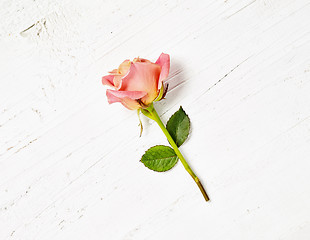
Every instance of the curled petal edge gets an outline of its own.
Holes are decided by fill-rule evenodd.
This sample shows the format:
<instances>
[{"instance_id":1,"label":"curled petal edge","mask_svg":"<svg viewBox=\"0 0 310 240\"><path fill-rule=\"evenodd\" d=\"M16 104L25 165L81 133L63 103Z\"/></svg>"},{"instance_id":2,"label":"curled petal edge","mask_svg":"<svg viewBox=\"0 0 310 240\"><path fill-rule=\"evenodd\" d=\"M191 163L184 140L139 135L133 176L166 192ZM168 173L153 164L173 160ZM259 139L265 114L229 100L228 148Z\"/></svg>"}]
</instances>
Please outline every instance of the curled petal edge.
<instances>
[{"instance_id":1,"label":"curled petal edge","mask_svg":"<svg viewBox=\"0 0 310 240\"><path fill-rule=\"evenodd\" d=\"M103 76L102 79L102 84L105 85L112 87L114 87L113 78L114 80L114 75L106 75L108 76Z\"/></svg>"},{"instance_id":2,"label":"curled petal edge","mask_svg":"<svg viewBox=\"0 0 310 240\"><path fill-rule=\"evenodd\" d=\"M141 106L137 100L142 98L143 97L147 94L146 92L138 91L120 91L112 90L108 89L106 92L109 104L116 103L114 102L119 102L123 104L125 107L131 110L137 109L141 108Z\"/></svg>"},{"instance_id":3,"label":"curled petal edge","mask_svg":"<svg viewBox=\"0 0 310 240\"><path fill-rule=\"evenodd\" d=\"M170 56L168 54L162 53L159 57L155 63L161 66L161 71L158 84L158 89L161 89L163 82L168 77L170 68Z\"/></svg>"}]
</instances>

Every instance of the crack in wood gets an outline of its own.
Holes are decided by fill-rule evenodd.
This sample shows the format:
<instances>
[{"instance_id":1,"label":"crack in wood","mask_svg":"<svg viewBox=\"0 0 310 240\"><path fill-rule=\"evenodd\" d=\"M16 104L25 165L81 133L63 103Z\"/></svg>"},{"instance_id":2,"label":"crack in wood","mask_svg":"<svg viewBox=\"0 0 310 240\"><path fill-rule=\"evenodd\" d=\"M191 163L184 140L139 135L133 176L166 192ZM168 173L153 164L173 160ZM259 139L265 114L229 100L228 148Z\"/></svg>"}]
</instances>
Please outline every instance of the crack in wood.
<instances>
[{"instance_id":1,"label":"crack in wood","mask_svg":"<svg viewBox=\"0 0 310 240\"><path fill-rule=\"evenodd\" d=\"M240 12L246 8L251 5L255 2L257 1L255 0L251 2L246 5L240 9L236 11L236 12L232 14L225 18L228 19L236 14Z\"/></svg>"},{"instance_id":2,"label":"crack in wood","mask_svg":"<svg viewBox=\"0 0 310 240\"><path fill-rule=\"evenodd\" d=\"M227 73L221 78L206 90L199 96L196 100L202 96L213 88L224 79L228 76L236 69L250 58L251 56L247 58L240 63L238 64Z\"/></svg>"},{"instance_id":3,"label":"crack in wood","mask_svg":"<svg viewBox=\"0 0 310 240\"><path fill-rule=\"evenodd\" d=\"M35 26L35 25L39 22L35 23L30 26L24 30L19 33L21 34L29 30Z\"/></svg>"}]
</instances>

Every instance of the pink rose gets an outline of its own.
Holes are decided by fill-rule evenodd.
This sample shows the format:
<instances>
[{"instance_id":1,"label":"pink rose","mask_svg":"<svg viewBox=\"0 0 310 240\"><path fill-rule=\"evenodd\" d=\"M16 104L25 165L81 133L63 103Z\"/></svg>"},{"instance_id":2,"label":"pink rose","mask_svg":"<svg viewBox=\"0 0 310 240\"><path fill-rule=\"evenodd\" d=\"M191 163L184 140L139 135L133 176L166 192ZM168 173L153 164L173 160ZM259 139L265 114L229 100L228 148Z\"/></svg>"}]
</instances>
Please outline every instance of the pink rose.
<instances>
[{"instance_id":1,"label":"pink rose","mask_svg":"<svg viewBox=\"0 0 310 240\"><path fill-rule=\"evenodd\" d=\"M161 99L164 91L163 82L168 76L170 67L170 58L168 54L162 53L155 63L145 59L140 58L136 58L132 61L126 60L116 69L110 72L110 75L104 76L102 80L103 85L107 85L112 87L116 90L107 89L106 93L109 103L121 102L128 109L134 110L147 107L155 100L157 101Z\"/></svg>"}]
</instances>

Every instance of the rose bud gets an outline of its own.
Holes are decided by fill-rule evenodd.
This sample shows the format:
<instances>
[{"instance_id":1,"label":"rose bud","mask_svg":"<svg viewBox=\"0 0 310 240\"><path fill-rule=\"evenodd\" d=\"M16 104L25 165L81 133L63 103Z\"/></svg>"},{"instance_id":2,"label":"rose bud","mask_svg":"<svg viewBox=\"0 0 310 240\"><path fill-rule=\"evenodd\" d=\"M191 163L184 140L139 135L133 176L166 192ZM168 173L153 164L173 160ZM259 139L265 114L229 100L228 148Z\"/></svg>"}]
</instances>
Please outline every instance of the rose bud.
<instances>
[{"instance_id":1,"label":"rose bud","mask_svg":"<svg viewBox=\"0 0 310 240\"><path fill-rule=\"evenodd\" d=\"M148 107L153 101L158 101L163 98L165 90L162 82L168 77L170 66L170 58L168 54L162 53L155 63L152 62L146 59L136 58L132 61L126 60L116 69L110 72L110 75L104 76L102 80L103 85L107 85L114 88L114 90L108 89L106 92L109 104L119 102L123 104L127 108L131 110L135 110Z\"/></svg>"}]
</instances>

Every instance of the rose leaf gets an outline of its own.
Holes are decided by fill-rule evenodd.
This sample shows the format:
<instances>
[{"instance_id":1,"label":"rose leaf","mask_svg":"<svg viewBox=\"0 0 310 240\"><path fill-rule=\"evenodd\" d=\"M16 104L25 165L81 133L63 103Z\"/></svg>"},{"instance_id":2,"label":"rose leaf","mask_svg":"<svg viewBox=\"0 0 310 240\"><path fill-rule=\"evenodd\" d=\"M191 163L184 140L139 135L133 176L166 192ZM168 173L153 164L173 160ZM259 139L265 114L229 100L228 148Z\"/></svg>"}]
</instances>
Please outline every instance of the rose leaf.
<instances>
[{"instance_id":1,"label":"rose leaf","mask_svg":"<svg viewBox=\"0 0 310 240\"><path fill-rule=\"evenodd\" d=\"M150 169L158 172L162 172L167 171L174 167L178 160L178 158L174 150L171 148L167 146L162 145L159 145L152 147L146 151L144 155L142 156L141 161L146 167Z\"/></svg>"},{"instance_id":2,"label":"rose leaf","mask_svg":"<svg viewBox=\"0 0 310 240\"><path fill-rule=\"evenodd\" d=\"M185 112L181 106L179 110L174 113L171 117L167 123L166 127L169 133L177 145L178 147L182 145L187 138L189 134L190 128L190 120L188 116Z\"/></svg>"}]
</instances>

